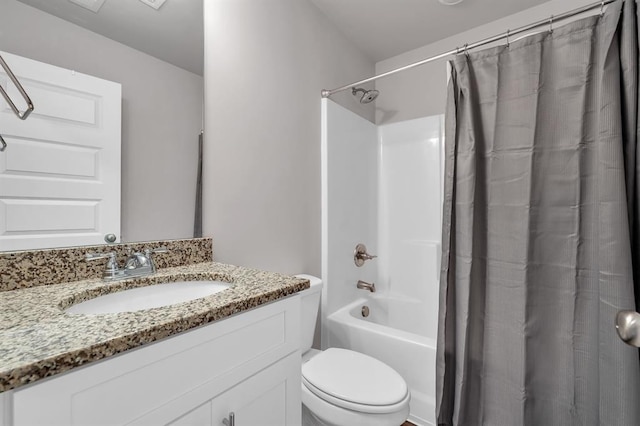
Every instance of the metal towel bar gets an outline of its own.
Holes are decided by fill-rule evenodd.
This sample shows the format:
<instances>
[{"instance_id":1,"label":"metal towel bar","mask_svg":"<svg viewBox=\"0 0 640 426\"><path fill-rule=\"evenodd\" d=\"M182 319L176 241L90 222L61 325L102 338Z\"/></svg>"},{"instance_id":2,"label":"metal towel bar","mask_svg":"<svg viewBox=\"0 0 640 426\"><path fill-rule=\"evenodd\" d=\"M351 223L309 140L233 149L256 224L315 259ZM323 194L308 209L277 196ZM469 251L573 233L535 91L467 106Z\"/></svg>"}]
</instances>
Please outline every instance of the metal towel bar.
<instances>
[{"instance_id":1,"label":"metal towel bar","mask_svg":"<svg viewBox=\"0 0 640 426\"><path fill-rule=\"evenodd\" d=\"M2 86L0 86L0 91L2 95L5 99L13 111L21 120L25 120L34 109L33 103L24 89L7 64L0 55L0 64L6 73L20 93L27 105L27 109L21 113Z\"/></svg>"},{"instance_id":2,"label":"metal towel bar","mask_svg":"<svg viewBox=\"0 0 640 426\"><path fill-rule=\"evenodd\" d=\"M16 77L0 54L0 64L23 98L27 105L27 109L23 112L20 111L2 86L0 84L0 92L13 111L20 120L25 120L35 108L30 98ZM3 137L0 134L0 152L2 152L6 149L7 145Z\"/></svg>"}]
</instances>

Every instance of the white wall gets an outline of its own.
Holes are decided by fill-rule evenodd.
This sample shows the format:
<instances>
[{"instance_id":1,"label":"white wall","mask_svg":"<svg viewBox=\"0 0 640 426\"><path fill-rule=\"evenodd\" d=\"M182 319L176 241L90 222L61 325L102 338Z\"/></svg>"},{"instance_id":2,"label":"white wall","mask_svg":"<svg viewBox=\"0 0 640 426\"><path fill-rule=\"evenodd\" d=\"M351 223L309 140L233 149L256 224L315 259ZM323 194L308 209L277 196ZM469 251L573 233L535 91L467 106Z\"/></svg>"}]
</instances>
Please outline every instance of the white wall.
<instances>
[{"instance_id":1,"label":"white wall","mask_svg":"<svg viewBox=\"0 0 640 426\"><path fill-rule=\"evenodd\" d=\"M320 91L371 75L375 69L373 63L347 41L316 7L307 0L219 0L205 2L205 158L203 206L203 230L215 239L216 257L219 261L288 273L305 272L320 275ZM350 93L343 93L333 99L373 120L373 105L360 105Z\"/></svg>"},{"instance_id":2,"label":"white wall","mask_svg":"<svg viewBox=\"0 0 640 426\"><path fill-rule=\"evenodd\" d=\"M443 114L445 110L447 77L446 72L446 58L375 81L376 87L381 93L376 102L376 123L381 124L402 121L422 117ZM376 75L462 46L466 43L472 43L511 29L549 18L550 14L556 15L595 2L592 0L553 0L539 6L517 13L445 39L376 63Z\"/></svg>"},{"instance_id":3,"label":"white wall","mask_svg":"<svg viewBox=\"0 0 640 426\"><path fill-rule=\"evenodd\" d=\"M203 77L199 76L14 0L0 0L0 50L120 83L122 87L122 236L124 241L134 241L191 237L193 232L198 135L202 126Z\"/></svg>"}]
</instances>

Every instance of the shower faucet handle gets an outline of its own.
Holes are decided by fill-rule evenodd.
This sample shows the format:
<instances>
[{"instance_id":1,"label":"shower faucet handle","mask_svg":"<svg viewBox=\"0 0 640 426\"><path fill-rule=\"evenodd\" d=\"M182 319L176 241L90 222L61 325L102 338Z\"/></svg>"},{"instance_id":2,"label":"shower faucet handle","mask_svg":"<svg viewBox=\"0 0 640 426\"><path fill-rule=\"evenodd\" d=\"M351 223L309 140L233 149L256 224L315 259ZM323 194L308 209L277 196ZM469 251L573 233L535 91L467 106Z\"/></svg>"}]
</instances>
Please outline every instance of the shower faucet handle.
<instances>
[{"instance_id":1,"label":"shower faucet handle","mask_svg":"<svg viewBox=\"0 0 640 426\"><path fill-rule=\"evenodd\" d=\"M366 260L370 260L378 257L375 255L371 255L367 253L367 249L365 245L361 243L358 243L354 251L354 262L357 267L363 266Z\"/></svg>"}]
</instances>

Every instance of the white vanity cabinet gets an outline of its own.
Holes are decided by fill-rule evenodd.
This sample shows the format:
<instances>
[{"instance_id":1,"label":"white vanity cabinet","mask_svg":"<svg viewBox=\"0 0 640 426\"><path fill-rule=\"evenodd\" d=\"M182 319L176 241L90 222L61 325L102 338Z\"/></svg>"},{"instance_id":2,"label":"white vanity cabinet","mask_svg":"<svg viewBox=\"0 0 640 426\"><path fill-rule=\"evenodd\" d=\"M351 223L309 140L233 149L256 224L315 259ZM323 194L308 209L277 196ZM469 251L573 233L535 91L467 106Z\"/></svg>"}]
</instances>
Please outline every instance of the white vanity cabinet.
<instances>
[{"instance_id":1,"label":"white vanity cabinet","mask_svg":"<svg viewBox=\"0 0 640 426\"><path fill-rule=\"evenodd\" d=\"M5 426L64 425L159 425L220 426L232 411L235 415L234 426L272 426L299 425L301 417L300 384L300 297L295 295L208 325L106 359L3 394L5 400Z\"/></svg>"}]
</instances>

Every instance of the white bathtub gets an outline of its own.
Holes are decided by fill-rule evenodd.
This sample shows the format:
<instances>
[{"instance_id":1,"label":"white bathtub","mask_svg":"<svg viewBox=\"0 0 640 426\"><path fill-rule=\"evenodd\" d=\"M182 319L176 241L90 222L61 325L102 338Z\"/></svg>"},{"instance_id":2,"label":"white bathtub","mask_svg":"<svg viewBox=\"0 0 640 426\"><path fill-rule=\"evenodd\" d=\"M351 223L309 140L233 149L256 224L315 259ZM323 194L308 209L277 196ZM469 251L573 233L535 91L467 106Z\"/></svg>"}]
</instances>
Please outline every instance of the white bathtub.
<instances>
[{"instance_id":1,"label":"white bathtub","mask_svg":"<svg viewBox=\"0 0 640 426\"><path fill-rule=\"evenodd\" d=\"M409 421L421 426L435 425L435 375L436 341L428 335L434 335L433 324L433 313L427 312L424 303L400 298L378 298L374 297L360 299L353 303L342 308L328 317L326 323L326 332L328 347L342 347L364 353L385 362L401 374L407 382L411 392L411 405ZM369 316L364 318L361 312L364 305L369 306Z\"/></svg>"}]
</instances>

